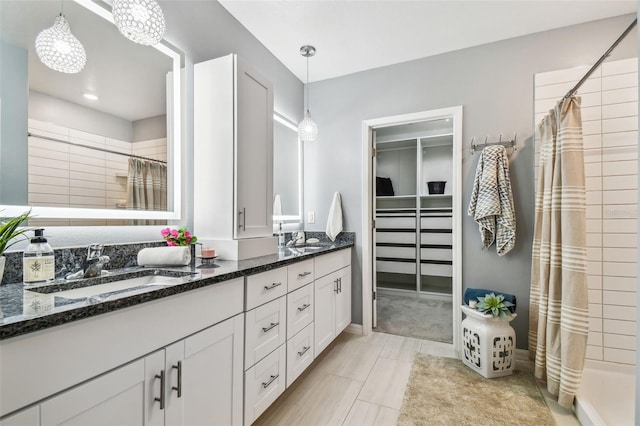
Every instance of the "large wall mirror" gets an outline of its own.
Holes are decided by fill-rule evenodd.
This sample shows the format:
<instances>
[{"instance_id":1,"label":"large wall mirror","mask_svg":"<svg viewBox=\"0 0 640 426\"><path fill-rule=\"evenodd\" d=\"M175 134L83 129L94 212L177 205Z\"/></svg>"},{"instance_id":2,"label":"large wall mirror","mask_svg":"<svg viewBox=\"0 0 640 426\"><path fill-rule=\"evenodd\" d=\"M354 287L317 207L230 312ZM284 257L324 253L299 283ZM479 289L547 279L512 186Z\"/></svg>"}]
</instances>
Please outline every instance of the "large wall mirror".
<instances>
[{"instance_id":1,"label":"large wall mirror","mask_svg":"<svg viewBox=\"0 0 640 426\"><path fill-rule=\"evenodd\" d=\"M297 133L297 125L275 112L274 117L274 157L273 177L274 199L274 214L273 219L275 227L284 222L302 222L303 163L302 158L302 145Z\"/></svg>"},{"instance_id":2,"label":"large wall mirror","mask_svg":"<svg viewBox=\"0 0 640 426\"><path fill-rule=\"evenodd\" d=\"M0 99L1 105L0 170L0 216L12 216L23 212L30 207L37 220L52 219L50 223L62 225L85 224L82 220L92 219L94 224L100 219L115 225L160 223L152 221L180 220L181 206L181 103L180 84L181 52L164 41L153 47L137 44L122 36L114 25L110 5L101 0L50 1L2 0L0 4ZM83 44L87 59L83 70L74 75L51 70L40 61L35 50L35 40L40 31L52 26L62 7L72 33ZM153 188L153 201L140 201L140 196L132 195L132 186L139 177L137 173L151 173L160 184Z\"/></svg>"}]
</instances>

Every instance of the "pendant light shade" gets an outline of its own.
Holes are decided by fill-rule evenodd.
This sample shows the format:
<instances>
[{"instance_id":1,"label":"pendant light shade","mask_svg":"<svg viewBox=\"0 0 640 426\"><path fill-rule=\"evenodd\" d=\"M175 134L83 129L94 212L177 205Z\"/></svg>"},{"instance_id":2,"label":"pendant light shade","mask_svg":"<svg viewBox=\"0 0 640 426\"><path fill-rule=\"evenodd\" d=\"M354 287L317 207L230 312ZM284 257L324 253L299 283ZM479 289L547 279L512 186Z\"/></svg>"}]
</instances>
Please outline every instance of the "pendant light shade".
<instances>
[{"instance_id":1,"label":"pendant light shade","mask_svg":"<svg viewBox=\"0 0 640 426\"><path fill-rule=\"evenodd\" d=\"M42 63L53 70L65 73L78 73L83 69L86 63L86 53L82 45L75 36L71 33L69 25L63 13L56 17L53 26L41 31L36 38L35 45L37 55Z\"/></svg>"},{"instance_id":2,"label":"pendant light shade","mask_svg":"<svg viewBox=\"0 0 640 426\"><path fill-rule=\"evenodd\" d=\"M309 94L308 90L309 78L309 57L314 56L316 52L315 47L308 45L300 47L300 54L307 58L307 76L306 87L307 97L306 95L307 105L303 119L298 126L298 133L300 140L304 141L304 142L316 140L318 133L318 129L316 124L311 117L309 110Z\"/></svg>"},{"instance_id":3,"label":"pendant light shade","mask_svg":"<svg viewBox=\"0 0 640 426\"><path fill-rule=\"evenodd\" d=\"M299 138L303 141L313 141L317 138L318 130L316 123L312 119L308 110L305 113L304 118L298 126L298 132Z\"/></svg>"},{"instance_id":4,"label":"pendant light shade","mask_svg":"<svg viewBox=\"0 0 640 426\"><path fill-rule=\"evenodd\" d=\"M112 10L114 21L121 34L135 42L144 45L154 45L161 41L164 36L165 30L165 21L163 12L158 3L154 0L114 0L112 6Z\"/></svg>"}]
</instances>

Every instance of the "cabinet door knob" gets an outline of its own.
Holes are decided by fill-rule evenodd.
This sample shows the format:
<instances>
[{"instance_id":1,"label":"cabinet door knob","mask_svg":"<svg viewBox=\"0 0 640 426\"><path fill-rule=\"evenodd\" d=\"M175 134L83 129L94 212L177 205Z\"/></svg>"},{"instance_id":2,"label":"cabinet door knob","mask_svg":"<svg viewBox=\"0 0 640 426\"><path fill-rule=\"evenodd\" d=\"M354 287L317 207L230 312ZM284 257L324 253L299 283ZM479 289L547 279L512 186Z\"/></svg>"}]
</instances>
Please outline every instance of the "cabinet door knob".
<instances>
[{"instance_id":1,"label":"cabinet door knob","mask_svg":"<svg viewBox=\"0 0 640 426\"><path fill-rule=\"evenodd\" d=\"M172 391L173 390L177 391L177 397L180 398L182 394L182 361L178 361L177 364L172 366L173 369L177 369L178 378L177 379L177 387L172 387Z\"/></svg>"},{"instance_id":2,"label":"cabinet door knob","mask_svg":"<svg viewBox=\"0 0 640 426\"><path fill-rule=\"evenodd\" d=\"M263 388L266 388L272 383L279 377L279 374L275 374L277 375L271 375L269 380L265 383L264 381L262 384Z\"/></svg>"},{"instance_id":3,"label":"cabinet door knob","mask_svg":"<svg viewBox=\"0 0 640 426\"><path fill-rule=\"evenodd\" d=\"M306 346L302 348L304 349L303 350L298 352L298 356L301 356L305 354L310 348L310 346Z\"/></svg>"},{"instance_id":4,"label":"cabinet door knob","mask_svg":"<svg viewBox=\"0 0 640 426\"><path fill-rule=\"evenodd\" d=\"M283 284L280 282L275 282L271 284L273 285L268 286L264 286L264 290L268 291Z\"/></svg>"},{"instance_id":5,"label":"cabinet door knob","mask_svg":"<svg viewBox=\"0 0 640 426\"><path fill-rule=\"evenodd\" d=\"M301 312L305 310L311 306L310 304L303 304L303 306L297 308L299 312L300 311Z\"/></svg>"},{"instance_id":6,"label":"cabinet door knob","mask_svg":"<svg viewBox=\"0 0 640 426\"><path fill-rule=\"evenodd\" d=\"M155 378L160 379L160 397L155 397L154 400L160 403L160 408L162 411L165 407L165 370L161 370L160 375L155 375Z\"/></svg>"},{"instance_id":7,"label":"cabinet door knob","mask_svg":"<svg viewBox=\"0 0 640 426\"><path fill-rule=\"evenodd\" d=\"M304 271L306 272L300 273L299 272L298 277L303 277L307 276L311 274L312 273L308 271Z\"/></svg>"},{"instance_id":8,"label":"cabinet door knob","mask_svg":"<svg viewBox=\"0 0 640 426\"><path fill-rule=\"evenodd\" d=\"M275 323L271 323L270 326L262 328L263 332L265 332L265 333L278 326L279 324L279 322Z\"/></svg>"}]
</instances>

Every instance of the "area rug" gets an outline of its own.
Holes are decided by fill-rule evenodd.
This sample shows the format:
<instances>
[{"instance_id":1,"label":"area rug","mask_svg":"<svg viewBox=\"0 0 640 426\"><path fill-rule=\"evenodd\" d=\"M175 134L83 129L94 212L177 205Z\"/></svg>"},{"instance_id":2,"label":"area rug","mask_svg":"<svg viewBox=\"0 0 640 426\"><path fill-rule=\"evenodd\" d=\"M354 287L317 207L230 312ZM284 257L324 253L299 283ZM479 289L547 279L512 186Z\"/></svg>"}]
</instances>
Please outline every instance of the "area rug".
<instances>
[{"instance_id":1,"label":"area rug","mask_svg":"<svg viewBox=\"0 0 640 426\"><path fill-rule=\"evenodd\" d=\"M516 371L513 375L499 378L486 379L466 366L459 360L418 354L413 364L408 386L406 390L399 418L398 425L550 425L556 424L531 373L524 371Z\"/></svg>"}]
</instances>

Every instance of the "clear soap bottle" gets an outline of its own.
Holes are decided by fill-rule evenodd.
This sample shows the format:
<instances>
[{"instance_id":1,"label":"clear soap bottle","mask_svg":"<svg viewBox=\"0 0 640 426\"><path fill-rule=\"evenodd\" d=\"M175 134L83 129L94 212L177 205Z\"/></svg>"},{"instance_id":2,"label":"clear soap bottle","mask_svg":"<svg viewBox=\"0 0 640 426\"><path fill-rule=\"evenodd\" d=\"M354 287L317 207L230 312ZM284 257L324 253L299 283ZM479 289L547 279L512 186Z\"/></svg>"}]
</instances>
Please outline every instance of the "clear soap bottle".
<instances>
[{"instance_id":1,"label":"clear soap bottle","mask_svg":"<svg viewBox=\"0 0 640 426\"><path fill-rule=\"evenodd\" d=\"M43 283L55 280L55 261L54 252L44 236L44 229L34 229L34 237L30 240L30 244L25 248L23 256L23 282L26 284Z\"/></svg>"}]
</instances>

